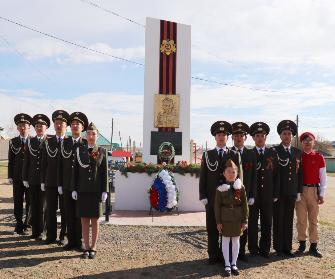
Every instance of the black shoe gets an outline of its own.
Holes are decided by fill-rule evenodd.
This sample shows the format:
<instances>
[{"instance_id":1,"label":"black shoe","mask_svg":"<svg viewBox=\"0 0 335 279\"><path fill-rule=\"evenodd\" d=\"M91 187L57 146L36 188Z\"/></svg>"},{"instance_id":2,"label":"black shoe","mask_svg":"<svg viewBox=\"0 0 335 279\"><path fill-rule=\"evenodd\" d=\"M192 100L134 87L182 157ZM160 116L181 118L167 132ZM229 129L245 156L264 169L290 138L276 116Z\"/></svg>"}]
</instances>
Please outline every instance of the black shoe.
<instances>
[{"instance_id":1,"label":"black shoe","mask_svg":"<svg viewBox=\"0 0 335 279\"><path fill-rule=\"evenodd\" d=\"M295 256L295 254L291 252L293 251L284 251L285 256L289 257L290 258L296 257Z\"/></svg>"},{"instance_id":2,"label":"black shoe","mask_svg":"<svg viewBox=\"0 0 335 279\"><path fill-rule=\"evenodd\" d=\"M56 241L55 239L46 239L44 243L46 245L52 244L57 242Z\"/></svg>"},{"instance_id":3,"label":"black shoe","mask_svg":"<svg viewBox=\"0 0 335 279\"><path fill-rule=\"evenodd\" d=\"M268 259L269 258L269 254L270 253L266 252L263 251L259 253L261 257Z\"/></svg>"},{"instance_id":4,"label":"black shoe","mask_svg":"<svg viewBox=\"0 0 335 279\"><path fill-rule=\"evenodd\" d=\"M82 255L81 257L84 259L88 259L90 255L89 251L87 250L85 250Z\"/></svg>"},{"instance_id":5,"label":"black shoe","mask_svg":"<svg viewBox=\"0 0 335 279\"><path fill-rule=\"evenodd\" d=\"M236 276L240 274L239 271L239 270L236 265L231 265L231 273Z\"/></svg>"},{"instance_id":6,"label":"black shoe","mask_svg":"<svg viewBox=\"0 0 335 279\"><path fill-rule=\"evenodd\" d=\"M65 239L61 239L58 241L58 245L62 246L66 245L66 243Z\"/></svg>"},{"instance_id":7,"label":"black shoe","mask_svg":"<svg viewBox=\"0 0 335 279\"><path fill-rule=\"evenodd\" d=\"M260 254L259 253L258 251L252 251L254 250L250 251L250 255L252 256L256 256Z\"/></svg>"},{"instance_id":8,"label":"black shoe","mask_svg":"<svg viewBox=\"0 0 335 279\"><path fill-rule=\"evenodd\" d=\"M75 249L75 245L69 244L67 244L62 248L66 251L74 250Z\"/></svg>"},{"instance_id":9,"label":"black shoe","mask_svg":"<svg viewBox=\"0 0 335 279\"><path fill-rule=\"evenodd\" d=\"M283 256L283 252L278 250L278 252L276 249L276 254L278 257L282 257Z\"/></svg>"},{"instance_id":10,"label":"black shoe","mask_svg":"<svg viewBox=\"0 0 335 279\"><path fill-rule=\"evenodd\" d=\"M310 250L309 248L309 253L310 255L315 257L322 258L323 256L320 251L319 251L317 247L317 243L311 243Z\"/></svg>"},{"instance_id":11,"label":"black shoe","mask_svg":"<svg viewBox=\"0 0 335 279\"><path fill-rule=\"evenodd\" d=\"M239 253L238 258L239 261L248 262L248 259L246 255L244 254L240 254Z\"/></svg>"},{"instance_id":12,"label":"black shoe","mask_svg":"<svg viewBox=\"0 0 335 279\"><path fill-rule=\"evenodd\" d=\"M304 252L306 248L306 241L299 241L299 246L298 250L294 253L296 255L294 256L299 256L303 255Z\"/></svg>"},{"instance_id":13,"label":"black shoe","mask_svg":"<svg viewBox=\"0 0 335 279\"><path fill-rule=\"evenodd\" d=\"M231 275L231 270L229 266L226 266L224 271L223 274L224 277L230 277Z\"/></svg>"},{"instance_id":14,"label":"black shoe","mask_svg":"<svg viewBox=\"0 0 335 279\"><path fill-rule=\"evenodd\" d=\"M89 259L95 259L97 253L98 252L94 250L90 250L89 253Z\"/></svg>"}]
</instances>

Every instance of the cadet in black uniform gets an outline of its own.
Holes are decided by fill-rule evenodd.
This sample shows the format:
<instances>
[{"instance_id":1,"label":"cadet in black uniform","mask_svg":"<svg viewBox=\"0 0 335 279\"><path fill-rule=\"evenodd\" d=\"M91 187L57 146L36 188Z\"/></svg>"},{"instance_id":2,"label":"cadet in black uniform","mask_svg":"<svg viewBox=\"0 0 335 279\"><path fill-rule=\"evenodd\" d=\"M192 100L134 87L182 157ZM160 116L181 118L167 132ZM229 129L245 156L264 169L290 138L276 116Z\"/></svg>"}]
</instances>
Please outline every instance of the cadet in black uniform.
<instances>
[{"instance_id":1,"label":"cadet in black uniform","mask_svg":"<svg viewBox=\"0 0 335 279\"><path fill-rule=\"evenodd\" d=\"M80 249L82 245L81 240L82 236L81 229L81 222L76 213L76 201L72 199L71 182L75 158L75 152L77 148L82 145L87 145L87 140L82 138L81 135L82 131L85 131L88 125L88 120L85 114L79 112L75 112L70 115L69 120L70 121L72 137L66 138L61 144L61 150L58 181L59 187L59 193L63 195L66 221L68 243L64 247L65 250Z\"/></svg>"},{"instance_id":2,"label":"cadet in black uniform","mask_svg":"<svg viewBox=\"0 0 335 279\"><path fill-rule=\"evenodd\" d=\"M47 238L45 243L48 244L55 242L57 237L57 214L58 202L61 212L61 229L59 237L61 244L64 243L64 239L66 231L65 216L63 202L63 197L58 192L58 171L60 156L61 141L64 139L66 130L69 120L69 114L62 110L57 110L52 115L52 119L54 123L54 127L56 132L56 135L46 140L42 147L41 177L41 190L46 192L46 211L47 233Z\"/></svg>"},{"instance_id":3,"label":"cadet in black uniform","mask_svg":"<svg viewBox=\"0 0 335 279\"><path fill-rule=\"evenodd\" d=\"M282 120L277 127L277 131L281 139L281 144L275 147L278 154L280 181L280 193L279 200L274 204L273 227L273 246L279 256L283 253L291 258L295 255L292 252L293 222L295 204L297 197L301 195L303 188L303 181L301 159L301 151L291 145L292 139L297 133L297 126L292 120Z\"/></svg>"},{"instance_id":4,"label":"cadet in black uniform","mask_svg":"<svg viewBox=\"0 0 335 279\"><path fill-rule=\"evenodd\" d=\"M29 136L29 131L32 119L29 115L23 113L19 113L14 117L14 121L20 134L19 136L13 138L9 141L8 162L8 180L10 184L13 184L14 213L16 222L14 234L26 234L26 230L29 222L29 203L30 205L29 189L24 186L22 178L22 172L24 156L25 144ZM26 214L25 221L23 224L23 205L25 199L26 205Z\"/></svg>"},{"instance_id":5,"label":"cadet in black uniform","mask_svg":"<svg viewBox=\"0 0 335 279\"><path fill-rule=\"evenodd\" d=\"M236 122L232 124L232 137L234 144L232 150L239 152L241 156L242 165L243 169L243 184L245 188L246 192L246 196L248 201L248 205L251 206L254 204L257 191L257 173L256 169L257 163L257 159L256 155L254 151L245 147L244 144L247 138L247 134L249 133L249 127L246 123L242 122ZM238 259L244 261L248 260L245 255L245 249L246 245L248 232L246 228L240 238L240 247Z\"/></svg>"},{"instance_id":6,"label":"cadet in black uniform","mask_svg":"<svg viewBox=\"0 0 335 279\"><path fill-rule=\"evenodd\" d=\"M262 257L268 258L271 245L271 234L273 211L273 203L278 201L280 188L279 180L278 161L277 153L274 148L268 148L265 146L266 138L270 131L269 127L266 123L260 122L256 122L250 126L250 132L256 145L253 150L257 156L257 194L254 205L250 206L250 212L248 234L248 247L251 255L255 255L259 253ZM258 221L260 215L261 236L258 244Z\"/></svg>"},{"instance_id":7,"label":"cadet in black uniform","mask_svg":"<svg viewBox=\"0 0 335 279\"><path fill-rule=\"evenodd\" d=\"M205 151L202 157L199 184L199 200L205 205L206 211L206 226L208 238L208 254L209 258L208 263L213 264L222 260L222 252L219 248L219 235L216 224L214 209L214 205L216 189L219 185L225 183L225 179L223 175L223 171L225 164L228 159L232 159L236 165L240 168L239 156L236 152L231 150L226 147L226 144L228 137L232 132L232 127L227 121L216 121L211 127L211 133L215 138L217 146L213 150Z\"/></svg>"},{"instance_id":8,"label":"cadet in black uniform","mask_svg":"<svg viewBox=\"0 0 335 279\"><path fill-rule=\"evenodd\" d=\"M26 143L24 157L23 170L22 175L23 179L23 183L25 187L30 189L31 213L32 233L31 237L37 240L41 240L44 226L43 217L44 219L43 209L44 197L40 185L41 152L41 148L43 144L46 139L46 131L50 124L50 120L46 115L42 114L38 114L33 117L32 122L36 132L36 136L28 139Z\"/></svg>"},{"instance_id":9,"label":"cadet in black uniform","mask_svg":"<svg viewBox=\"0 0 335 279\"><path fill-rule=\"evenodd\" d=\"M73 189L72 196L74 200L77 200L77 215L81 218L82 230L85 245L85 249L83 254L83 258L88 259L86 258L94 259L96 255L96 247L99 231L99 219L102 215L102 202L105 202L107 198L108 184L108 176L107 153L105 149L97 146L96 142L98 133L96 126L92 123L90 123L87 129L87 139L88 145L81 145L76 150L76 157L74 169L72 188ZM89 244L89 234L90 222L92 226L92 245Z\"/></svg>"}]
</instances>

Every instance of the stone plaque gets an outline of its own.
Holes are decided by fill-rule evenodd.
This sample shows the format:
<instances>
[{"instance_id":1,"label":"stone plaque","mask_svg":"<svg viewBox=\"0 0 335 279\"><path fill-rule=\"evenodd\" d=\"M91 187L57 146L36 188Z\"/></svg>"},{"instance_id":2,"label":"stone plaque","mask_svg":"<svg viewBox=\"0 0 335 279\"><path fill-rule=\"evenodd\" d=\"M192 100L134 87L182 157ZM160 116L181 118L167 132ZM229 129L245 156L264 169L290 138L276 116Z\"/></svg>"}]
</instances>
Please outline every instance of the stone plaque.
<instances>
[{"instance_id":1,"label":"stone plaque","mask_svg":"<svg viewBox=\"0 0 335 279\"><path fill-rule=\"evenodd\" d=\"M160 146L163 142L168 142L172 143L175 149L175 155L181 155L182 153L182 132L168 132L170 133L152 131L151 134L151 142L150 155L158 155L158 150Z\"/></svg>"},{"instance_id":2,"label":"stone plaque","mask_svg":"<svg viewBox=\"0 0 335 279\"><path fill-rule=\"evenodd\" d=\"M155 95L154 110L154 122L155 120L154 126L157 128L179 128L179 95L157 94Z\"/></svg>"}]
</instances>

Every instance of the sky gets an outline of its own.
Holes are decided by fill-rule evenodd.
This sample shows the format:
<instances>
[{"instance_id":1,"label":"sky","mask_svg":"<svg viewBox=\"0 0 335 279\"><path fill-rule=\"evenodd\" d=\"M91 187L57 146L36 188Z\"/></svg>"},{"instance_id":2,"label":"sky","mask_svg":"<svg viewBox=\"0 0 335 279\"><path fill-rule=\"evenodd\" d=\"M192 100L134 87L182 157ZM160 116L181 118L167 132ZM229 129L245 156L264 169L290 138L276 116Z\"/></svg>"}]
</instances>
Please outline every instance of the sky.
<instances>
[{"instance_id":1,"label":"sky","mask_svg":"<svg viewBox=\"0 0 335 279\"><path fill-rule=\"evenodd\" d=\"M230 122L243 121L250 125L258 120L268 123L271 129L268 139L268 143L279 143L279 138L276 132L276 126L283 119L295 120L298 114L300 132L310 130L325 140L335 140L335 90L335 36L335 1L295 0L263 0L247 1L235 0L181 1L171 0L167 2L150 0L137 1L79 0L44 0L1 0L0 5L0 17L11 20L48 34L109 54L144 64L145 40L145 19L151 17L191 25L192 76L234 85L228 86L191 79L191 138L200 145L214 146L214 140L210 133L210 125L217 120L225 120ZM112 118L114 119L114 133L113 142L120 142L119 133L124 147L129 135L138 145L142 142L144 73L143 67L115 59L108 55L97 54L23 28L0 18L0 125L8 130L13 124L14 115L21 112L30 114L45 113L50 117L54 110L63 109L69 112L82 111L95 123L105 137L110 137ZM127 21L124 17L131 19L137 23ZM252 144L250 137L246 143Z\"/></svg>"}]
</instances>

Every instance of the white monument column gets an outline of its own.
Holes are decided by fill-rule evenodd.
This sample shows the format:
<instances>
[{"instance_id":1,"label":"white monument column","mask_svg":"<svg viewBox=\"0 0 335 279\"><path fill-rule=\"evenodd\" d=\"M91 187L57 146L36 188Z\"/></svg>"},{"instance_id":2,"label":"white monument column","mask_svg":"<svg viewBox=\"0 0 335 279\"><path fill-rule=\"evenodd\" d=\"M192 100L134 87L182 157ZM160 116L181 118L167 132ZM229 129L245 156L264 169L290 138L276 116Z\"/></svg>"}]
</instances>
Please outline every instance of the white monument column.
<instances>
[{"instance_id":1,"label":"white monument column","mask_svg":"<svg viewBox=\"0 0 335 279\"><path fill-rule=\"evenodd\" d=\"M145 73L144 96L143 131L143 161L147 163L157 163L157 154L159 145L165 141L171 142L174 146L176 151L174 162L183 161L190 162L190 97L191 75L191 26L152 18L146 18L145 46Z\"/></svg>"}]
</instances>

